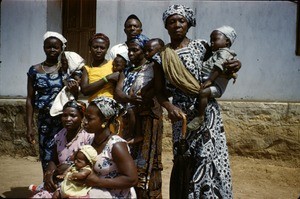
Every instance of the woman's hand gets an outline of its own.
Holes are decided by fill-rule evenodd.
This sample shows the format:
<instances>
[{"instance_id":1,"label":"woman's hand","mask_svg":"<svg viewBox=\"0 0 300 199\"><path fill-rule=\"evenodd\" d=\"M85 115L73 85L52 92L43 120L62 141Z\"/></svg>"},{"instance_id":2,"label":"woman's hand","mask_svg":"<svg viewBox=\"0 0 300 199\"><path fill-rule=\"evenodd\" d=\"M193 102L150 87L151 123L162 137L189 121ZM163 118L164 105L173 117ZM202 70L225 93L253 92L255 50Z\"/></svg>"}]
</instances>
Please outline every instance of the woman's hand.
<instances>
[{"instance_id":1,"label":"woman's hand","mask_svg":"<svg viewBox=\"0 0 300 199\"><path fill-rule=\"evenodd\" d=\"M67 88L73 95L74 96L78 96L79 89L79 85L77 81L75 80L69 80L68 83Z\"/></svg>"},{"instance_id":2,"label":"woman's hand","mask_svg":"<svg viewBox=\"0 0 300 199\"><path fill-rule=\"evenodd\" d=\"M229 71L231 71L233 73L238 72L240 69L242 65L240 61L236 59L230 59L232 60L227 60L223 63L223 67Z\"/></svg>"},{"instance_id":3,"label":"woman's hand","mask_svg":"<svg viewBox=\"0 0 300 199\"><path fill-rule=\"evenodd\" d=\"M57 187L53 181L53 176L54 170L52 171L46 171L44 177L44 187L47 191L52 192L54 192L57 188Z\"/></svg>"},{"instance_id":4,"label":"woman's hand","mask_svg":"<svg viewBox=\"0 0 300 199\"><path fill-rule=\"evenodd\" d=\"M36 143L35 138L35 131L31 128L32 129L27 129L27 141L32 144L35 144Z\"/></svg>"},{"instance_id":5,"label":"woman's hand","mask_svg":"<svg viewBox=\"0 0 300 199\"><path fill-rule=\"evenodd\" d=\"M182 116L184 114L185 114L181 109L173 105L171 105L171 106L167 108L168 114L169 119L171 119L172 123L183 119Z\"/></svg>"}]
</instances>

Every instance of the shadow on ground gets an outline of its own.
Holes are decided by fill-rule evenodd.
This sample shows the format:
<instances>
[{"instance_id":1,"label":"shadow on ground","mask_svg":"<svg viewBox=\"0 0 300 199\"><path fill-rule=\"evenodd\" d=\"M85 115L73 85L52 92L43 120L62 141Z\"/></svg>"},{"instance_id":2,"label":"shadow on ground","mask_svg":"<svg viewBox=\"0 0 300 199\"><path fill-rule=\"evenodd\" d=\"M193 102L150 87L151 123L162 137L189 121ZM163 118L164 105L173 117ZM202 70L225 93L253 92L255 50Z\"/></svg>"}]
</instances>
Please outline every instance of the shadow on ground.
<instances>
[{"instance_id":1,"label":"shadow on ground","mask_svg":"<svg viewBox=\"0 0 300 199\"><path fill-rule=\"evenodd\" d=\"M32 196L32 193L29 189L28 191L28 187L11 187L11 190L9 191L3 192L1 196L1 198L28 198Z\"/></svg>"}]
</instances>

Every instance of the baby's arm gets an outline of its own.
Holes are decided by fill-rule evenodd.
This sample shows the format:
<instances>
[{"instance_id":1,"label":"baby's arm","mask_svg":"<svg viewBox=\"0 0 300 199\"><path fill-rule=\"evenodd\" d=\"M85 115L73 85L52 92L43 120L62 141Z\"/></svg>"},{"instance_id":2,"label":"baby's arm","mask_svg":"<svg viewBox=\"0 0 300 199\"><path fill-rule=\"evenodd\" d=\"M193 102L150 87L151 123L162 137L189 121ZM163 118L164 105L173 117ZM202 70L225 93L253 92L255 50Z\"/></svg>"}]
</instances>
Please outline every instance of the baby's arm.
<instances>
[{"instance_id":1,"label":"baby's arm","mask_svg":"<svg viewBox=\"0 0 300 199\"><path fill-rule=\"evenodd\" d=\"M56 176L58 179L64 179L68 172L71 170L72 166L69 166L63 173Z\"/></svg>"},{"instance_id":2,"label":"baby's arm","mask_svg":"<svg viewBox=\"0 0 300 199\"><path fill-rule=\"evenodd\" d=\"M78 180L76 179L80 180L85 179L91 172L91 170L89 169L80 169L80 171L72 173L69 177L70 180Z\"/></svg>"}]
</instances>

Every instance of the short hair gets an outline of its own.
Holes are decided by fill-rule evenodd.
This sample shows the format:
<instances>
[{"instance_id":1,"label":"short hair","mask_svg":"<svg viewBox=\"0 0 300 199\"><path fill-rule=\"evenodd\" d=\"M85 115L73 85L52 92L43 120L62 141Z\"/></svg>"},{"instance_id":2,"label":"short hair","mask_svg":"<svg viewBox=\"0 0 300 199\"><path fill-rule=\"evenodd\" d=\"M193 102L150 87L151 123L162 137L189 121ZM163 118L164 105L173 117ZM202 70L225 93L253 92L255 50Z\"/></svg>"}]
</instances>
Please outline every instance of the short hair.
<instances>
[{"instance_id":1,"label":"short hair","mask_svg":"<svg viewBox=\"0 0 300 199\"><path fill-rule=\"evenodd\" d=\"M159 38L154 38L150 39L147 43L148 43L152 42L157 41L159 45L163 47L164 45L165 47L165 44L163 40Z\"/></svg>"},{"instance_id":2,"label":"short hair","mask_svg":"<svg viewBox=\"0 0 300 199\"><path fill-rule=\"evenodd\" d=\"M108 44L108 49L110 45L110 41L108 37L103 33L98 33L94 34L89 40L88 43L89 47L91 47L93 40L98 39L99 39L99 38L103 40Z\"/></svg>"}]
</instances>

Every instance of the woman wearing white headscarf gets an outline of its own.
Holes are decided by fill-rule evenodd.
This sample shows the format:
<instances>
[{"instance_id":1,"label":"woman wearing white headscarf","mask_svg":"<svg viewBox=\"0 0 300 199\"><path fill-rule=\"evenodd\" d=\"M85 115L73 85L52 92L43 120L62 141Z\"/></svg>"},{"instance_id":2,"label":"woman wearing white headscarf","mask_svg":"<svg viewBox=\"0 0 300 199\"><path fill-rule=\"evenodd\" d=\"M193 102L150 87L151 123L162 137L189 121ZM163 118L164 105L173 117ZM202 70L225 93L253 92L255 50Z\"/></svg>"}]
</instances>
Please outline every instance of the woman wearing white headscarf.
<instances>
[{"instance_id":1,"label":"woman wearing white headscarf","mask_svg":"<svg viewBox=\"0 0 300 199\"><path fill-rule=\"evenodd\" d=\"M161 104L168 112L168 117L172 120L173 138L173 150L175 158L178 153L180 145L175 144L181 139L182 122L183 114L185 114L188 122L198 114L197 105L197 96L190 91L195 87L189 87L191 78L173 78L179 76L188 74L193 76L199 89L199 82L202 82L201 76L202 64L205 57L209 54L210 50L206 41L199 39L193 40L188 38L186 35L190 27L197 25L193 10L182 5L171 5L163 14L163 20L171 41L167 46L165 51L161 52L161 58L156 61L162 64L162 68L159 64L154 67L155 73L155 86L158 96L157 96ZM232 198L231 173L229 163L228 153L224 128L218 104L215 99L209 99L205 114L204 125L195 131L188 132L187 139L189 146L187 153L195 160L195 166L191 172L191 177L185 185L187 192L187 196L178 196L181 198ZM237 71L241 65L239 61L235 60L227 62L227 67L231 67ZM172 103L168 99L169 96L164 96L168 92L172 97ZM171 193L178 190L170 190Z\"/></svg>"},{"instance_id":2,"label":"woman wearing white headscarf","mask_svg":"<svg viewBox=\"0 0 300 199\"><path fill-rule=\"evenodd\" d=\"M37 64L30 67L28 73L26 108L27 141L33 145L35 142L35 133L33 129L34 123L33 117L34 113L34 110L38 110L37 123L39 138L39 147L40 157L44 173L48 163L52 155L52 150L54 143L53 139L55 134L61 130L62 128L60 117L52 117L49 112L50 109L55 98L62 88L63 86L63 76L61 70L60 57L65 47L67 40L59 33L49 31L45 33L44 37L44 46L43 46L46 57L45 61Z\"/></svg>"}]
</instances>

